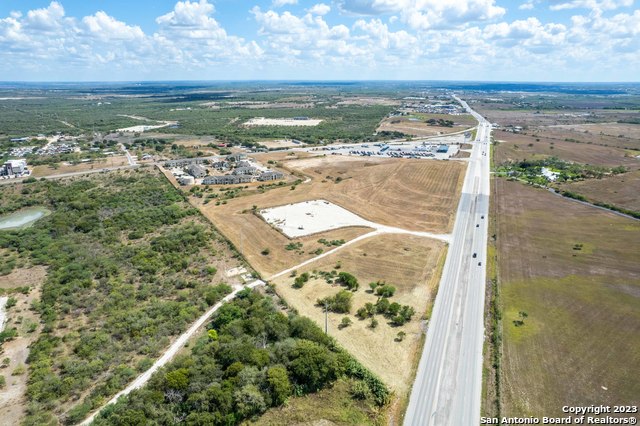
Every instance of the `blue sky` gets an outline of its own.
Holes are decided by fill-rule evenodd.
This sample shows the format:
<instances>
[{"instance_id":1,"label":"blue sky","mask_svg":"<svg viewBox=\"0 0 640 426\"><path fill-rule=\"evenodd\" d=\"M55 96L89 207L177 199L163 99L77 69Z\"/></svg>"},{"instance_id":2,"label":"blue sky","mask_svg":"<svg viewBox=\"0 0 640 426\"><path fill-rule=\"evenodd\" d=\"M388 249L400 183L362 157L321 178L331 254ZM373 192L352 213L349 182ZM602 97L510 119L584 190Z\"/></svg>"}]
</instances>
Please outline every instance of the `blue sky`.
<instances>
[{"instance_id":1,"label":"blue sky","mask_svg":"<svg viewBox=\"0 0 640 426\"><path fill-rule=\"evenodd\" d=\"M0 0L0 81L204 80L273 79L315 80L320 79L386 79L548 81L640 81L640 9L634 0L431 0L205 0L184 1L159 0Z\"/></svg>"}]
</instances>

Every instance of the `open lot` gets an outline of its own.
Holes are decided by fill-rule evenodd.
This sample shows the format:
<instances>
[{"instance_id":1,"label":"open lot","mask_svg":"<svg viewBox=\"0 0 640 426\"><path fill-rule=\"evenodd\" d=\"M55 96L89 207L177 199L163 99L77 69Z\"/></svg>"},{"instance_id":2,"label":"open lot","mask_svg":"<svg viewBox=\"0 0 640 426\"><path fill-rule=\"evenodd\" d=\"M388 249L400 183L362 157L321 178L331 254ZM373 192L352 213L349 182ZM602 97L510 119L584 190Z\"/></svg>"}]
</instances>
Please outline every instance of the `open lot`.
<instances>
[{"instance_id":1,"label":"open lot","mask_svg":"<svg viewBox=\"0 0 640 426\"><path fill-rule=\"evenodd\" d=\"M420 319L430 308L433 302L440 274L438 268L444 261L445 244L432 239L401 235L383 235L357 242L352 245L298 270L298 274L312 272L312 278L301 290L291 287L294 279L286 275L275 280L276 292L286 300L289 305L313 319L319 325L324 327L324 313L322 308L315 306L317 298L335 295L341 287L335 284L329 284L321 277L314 279L313 270L331 272L339 261L341 265L339 270L353 274L360 282L360 289L353 293L353 305L350 315L329 313L329 333L363 364L377 374L400 395L404 395L409 389L414 373L413 369L422 333ZM360 320L353 314L367 302L375 303L379 298L370 292L368 283L384 281L396 287L397 291L390 301L412 306L416 312L411 321L401 327L392 327L382 315L375 315L380 324L375 329L369 328L370 320ZM338 326L344 316L349 316L354 323L348 327L339 330ZM394 341L399 331L404 331L407 335L402 342Z\"/></svg>"},{"instance_id":2,"label":"open lot","mask_svg":"<svg viewBox=\"0 0 640 426\"><path fill-rule=\"evenodd\" d=\"M589 200L593 202L602 202L634 211L640 211L640 199L639 195L640 185L640 170L636 170L624 174L606 177L602 179L589 180L567 183L557 184L560 189L576 193L584 196Z\"/></svg>"},{"instance_id":3,"label":"open lot","mask_svg":"<svg viewBox=\"0 0 640 426\"><path fill-rule=\"evenodd\" d=\"M324 200L312 200L300 203L290 204L282 206L266 209L259 212L265 221L285 234L289 238L301 237L339 228L354 226L362 226L367 227L369 223L356 215L341 207Z\"/></svg>"},{"instance_id":4,"label":"open lot","mask_svg":"<svg viewBox=\"0 0 640 426\"><path fill-rule=\"evenodd\" d=\"M37 177L84 171L114 167L125 166L129 164L126 156L113 156L95 160L96 161L77 163L79 164L60 163L57 167L52 167L47 165L35 166L32 170L32 176Z\"/></svg>"},{"instance_id":5,"label":"open lot","mask_svg":"<svg viewBox=\"0 0 640 426\"><path fill-rule=\"evenodd\" d=\"M316 256L315 252L319 249L324 251L330 249L318 242L319 239L348 241L373 230L369 228L359 227L344 228L301 238L290 239L266 223L259 217L250 211L251 205L249 204L247 209L240 207L247 205L241 202L254 196L248 196L235 200L231 200L226 206L198 205L204 215L212 221L215 225L235 246L258 272L266 277L294 266ZM287 250L289 243L300 247L299 248ZM268 250L268 254L263 254L264 250Z\"/></svg>"},{"instance_id":6,"label":"open lot","mask_svg":"<svg viewBox=\"0 0 640 426\"><path fill-rule=\"evenodd\" d=\"M597 209L557 197L543 190L531 188L520 183L497 179L495 183L497 228L498 273L503 311L503 359L502 414L507 416L562 415L562 405L634 405L640 393L640 383L632 372L640 369L640 265L637 260L640 249L640 223ZM524 324L518 326L514 321L524 320Z\"/></svg>"},{"instance_id":7,"label":"open lot","mask_svg":"<svg viewBox=\"0 0 640 426\"><path fill-rule=\"evenodd\" d=\"M282 126L305 127L311 127L319 125L323 120L319 119L309 119L281 118L272 118L259 117L250 119L243 124L246 126Z\"/></svg>"},{"instance_id":8,"label":"open lot","mask_svg":"<svg viewBox=\"0 0 640 426\"><path fill-rule=\"evenodd\" d=\"M269 149L279 149L304 146L305 144L298 141L294 142L293 140L285 139L280 139L278 140L259 141L259 144Z\"/></svg>"},{"instance_id":9,"label":"open lot","mask_svg":"<svg viewBox=\"0 0 640 426\"><path fill-rule=\"evenodd\" d=\"M317 199L327 200L369 221L414 231L424 231L438 233L448 233L451 229L466 165L462 163L419 160L365 159L356 157L328 156L283 162L286 168L299 171L311 177L310 181L296 186L294 190L287 186L228 200L226 204L217 206L211 203L205 205L196 199L201 210L234 244L260 273L267 275L282 271L314 256L309 253L321 247L325 252L328 248L317 243L317 239L338 240L343 239L347 241L372 230L368 228L344 228L300 239L290 240L252 212L254 205L257 210ZM286 244L300 242L304 245L298 250L284 250ZM261 254L265 249L269 249L269 255Z\"/></svg>"},{"instance_id":10,"label":"open lot","mask_svg":"<svg viewBox=\"0 0 640 426\"><path fill-rule=\"evenodd\" d=\"M456 132L473 127L477 124L473 118L469 115L428 114L416 113L408 117L390 117L386 118L382 121L377 129L378 132L384 131L397 132L401 132L408 135L417 136L433 136ZM454 122L452 127L437 125L433 125L425 122L430 119L441 120L449 120Z\"/></svg>"},{"instance_id":11,"label":"open lot","mask_svg":"<svg viewBox=\"0 0 640 426\"><path fill-rule=\"evenodd\" d=\"M521 134L502 131L494 131L493 136L500 144L500 149L496 151L495 162L499 164L508 161L520 161L526 159L539 159L551 156L555 156L563 160L593 165L615 167L615 166L640 167L640 160L628 154L625 149L608 146L604 146L593 144L579 143L548 137L546 130L536 134Z\"/></svg>"}]
</instances>

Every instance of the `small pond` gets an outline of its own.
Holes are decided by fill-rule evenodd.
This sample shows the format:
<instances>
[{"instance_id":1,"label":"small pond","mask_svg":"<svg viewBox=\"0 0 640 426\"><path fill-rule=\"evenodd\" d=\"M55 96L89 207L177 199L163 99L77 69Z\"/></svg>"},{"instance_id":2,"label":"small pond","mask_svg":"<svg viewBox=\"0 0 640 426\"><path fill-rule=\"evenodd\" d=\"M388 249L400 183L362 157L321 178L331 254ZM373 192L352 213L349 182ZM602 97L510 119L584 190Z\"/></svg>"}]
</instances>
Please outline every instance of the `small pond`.
<instances>
[{"instance_id":1,"label":"small pond","mask_svg":"<svg viewBox=\"0 0 640 426\"><path fill-rule=\"evenodd\" d=\"M51 213L48 209L41 207L33 207L24 209L15 212L0 216L0 230L16 229L30 226L38 220L45 216L49 215Z\"/></svg>"}]
</instances>

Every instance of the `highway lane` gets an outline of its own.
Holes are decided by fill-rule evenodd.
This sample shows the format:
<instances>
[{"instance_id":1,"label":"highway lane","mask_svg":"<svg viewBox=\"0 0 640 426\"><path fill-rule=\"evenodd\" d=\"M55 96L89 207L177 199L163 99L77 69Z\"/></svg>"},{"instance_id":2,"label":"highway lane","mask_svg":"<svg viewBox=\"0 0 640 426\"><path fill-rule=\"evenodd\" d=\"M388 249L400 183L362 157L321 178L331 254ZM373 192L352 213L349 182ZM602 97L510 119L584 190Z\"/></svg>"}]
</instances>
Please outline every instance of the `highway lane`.
<instances>
[{"instance_id":1,"label":"highway lane","mask_svg":"<svg viewBox=\"0 0 640 426\"><path fill-rule=\"evenodd\" d=\"M482 353L484 336L483 315L486 275L486 248L488 229L489 195L489 147L491 126L483 117L471 110L465 102L456 98L479 122L478 128L462 190L452 237L432 315L429 323L425 345L420 361L404 422L405 425L447 425L462 426L479 424L482 381Z\"/></svg>"}]
</instances>

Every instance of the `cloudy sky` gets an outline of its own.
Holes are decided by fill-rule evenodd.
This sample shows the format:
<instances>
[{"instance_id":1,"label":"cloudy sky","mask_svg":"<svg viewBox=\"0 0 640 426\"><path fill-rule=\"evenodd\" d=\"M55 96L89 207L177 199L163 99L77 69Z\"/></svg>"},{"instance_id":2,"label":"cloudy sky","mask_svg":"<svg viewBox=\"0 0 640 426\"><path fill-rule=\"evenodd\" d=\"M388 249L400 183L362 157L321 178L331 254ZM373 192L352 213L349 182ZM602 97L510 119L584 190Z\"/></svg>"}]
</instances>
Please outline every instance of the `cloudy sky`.
<instances>
[{"instance_id":1,"label":"cloudy sky","mask_svg":"<svg viewBox=\"0 0 640 426\"><path fill-rule=\"evenodd\" d=\"M159 0L0 0L0 81L219 80L265 79L326 80L381 79L551 81L640 81L640 7L631 0L211 0L180 1Z\"/></svg>"}]
</instances>

